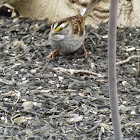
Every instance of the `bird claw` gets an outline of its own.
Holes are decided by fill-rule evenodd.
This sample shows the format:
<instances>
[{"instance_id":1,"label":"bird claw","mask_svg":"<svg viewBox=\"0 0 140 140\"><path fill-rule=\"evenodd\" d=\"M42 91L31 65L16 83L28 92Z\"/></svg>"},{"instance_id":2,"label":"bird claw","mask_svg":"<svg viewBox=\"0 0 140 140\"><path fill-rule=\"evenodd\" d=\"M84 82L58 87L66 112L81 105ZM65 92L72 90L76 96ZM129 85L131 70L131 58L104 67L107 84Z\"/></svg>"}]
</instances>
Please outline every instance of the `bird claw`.
<instances>
[{"instance_id":1,"label":"bird claw","mask_svg":"<svg viewBox=\"0 0 140 140\"><path fill-rule=\"evenodd\" d=\"M57 52L59 51L55 50L54 51L50 53L51 54L47 56L47 60L48 58L52 58L59 53Z\"/></svg>"},{"instance_id":2,"label":"bird claw","mask_svg":"<svg viewBox=\"0 0 140 140\"><path fill-rule=\"evenodd\" d=\"M92 55L91 54L89 51L88 53L84 45L82 45L83 50L84 50L85 57L86 59L88 55Z\"/></svg>"}]
</instances>

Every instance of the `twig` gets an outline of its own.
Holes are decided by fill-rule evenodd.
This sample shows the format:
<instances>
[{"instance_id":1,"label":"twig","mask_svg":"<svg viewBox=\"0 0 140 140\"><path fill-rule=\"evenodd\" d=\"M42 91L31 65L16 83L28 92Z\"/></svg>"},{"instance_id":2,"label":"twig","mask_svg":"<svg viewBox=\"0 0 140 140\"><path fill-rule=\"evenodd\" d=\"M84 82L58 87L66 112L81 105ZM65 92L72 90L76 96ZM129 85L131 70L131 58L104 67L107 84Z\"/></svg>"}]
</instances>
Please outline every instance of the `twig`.
<instances>
[{"instance_id":1,"label":"twig","mask_svg":"<svg viewBox=\"0 0 140 140\"><path fill-rule=\"evenodd\" d=\"M140 56L138 59L138 67L137 76L140 77ZM138 54L140 54L140 50L139 48Z\"/></svg>"},{"instance_id":2,"label":"twig","mask_svg":"<svg viewBox=\"0 0 140 140\"><path fill-rule=\"evenodd\" d=\"M5 79L1 79L0 77L0 83L4 83L4 84L12 86L16 84L14 81L10 81Z\"/></svg>"},{"instance_id":3,"label":"twig","mask_svg":"<svg viewBox=\"0 0 140 140\"><path fill-rule=\"evenodd\" d=\"M41 114L31 111L26 110L22 110L19 112L30 114L37 116L39 116L40 118Z\"/></svg>"},{"instance_id":4,"label":"twig","mask_svg":"<svg viewBox=\"0 0 140 140\"><path fill-rule=\"evenodd\" d=\"M19 56L12 57L12 59L21 58L25 56L32 48L30 47L28 47L23 53L18 55Z\"/></svg>"},{"instance_id":5,"label":"twig","mask_svg":"<svg viewBox=\"0 0 140 140\"><path fill-rule=\"evenodd\" d=\"M130 126L139 126L140 124L140 123L132 122L128 123L123 125L125 126L121 127L124 128Z\"/></svg>"},{"instance_id":6,"label":"twig","mask_svg":"<svg viewBox=\"0 0 140 140\"><path fill-rule=\"evenodd\" d=\"M128 62L132 59L136 58L140 58L140 55L133 55L131 56L126 59L119 62L116 62L116 65L120 65Z\"/></svg>"},{"instance_id":7,"label":"twig","mask_svg":"<svg viewBox=\"0 0 140 140\"><path fill-rule=\"evenodd\" d=\"M0 110L2 110L7 113L9 113L9 111L4 108L5 107L0 106Z\"/></svg>"},{"instance_id":8,"label":"twig","mask_svg":"<svg viewBox=\"0 0 140 140\"><path fill-rule=\"evenodd\" d=\"M98 124L94 124L96 125L91 128L87 130L81 129L78 128L76 122L75 124L75 128L78 132L83 133L88 133L92 132L100 125L101 121L101 120L96 123Z\"/></svg>"},{"instance_id":9,"label":"twig","mask_svg":"<svg viewBox=\"0 0 140 140\"><path fill-rule=\"evenodd\" d=\"M81 69L81 70L70 69L66 69L59 67L54 67L53 70L62 72L68 74L75 75L73 74L83 73L91 75L96 75L94 76L103 77L99 74L95 73L91 71Z\"/></svg>"}]
</instances>

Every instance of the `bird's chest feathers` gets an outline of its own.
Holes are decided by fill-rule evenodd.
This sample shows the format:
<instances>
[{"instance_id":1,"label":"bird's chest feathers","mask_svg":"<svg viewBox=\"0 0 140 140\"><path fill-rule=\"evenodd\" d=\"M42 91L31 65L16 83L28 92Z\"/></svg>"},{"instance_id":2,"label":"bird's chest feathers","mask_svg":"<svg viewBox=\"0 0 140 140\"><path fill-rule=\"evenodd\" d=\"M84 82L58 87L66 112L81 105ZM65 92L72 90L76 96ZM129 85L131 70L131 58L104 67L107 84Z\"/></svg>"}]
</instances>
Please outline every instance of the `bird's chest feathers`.
<instances>
[{"instance_id":1,"label":"bird's chest feathers","mask_svg":"<svg viewBox=\"0 0 140 140\"><path fill-rule=\"evenodd\" d=\"M64 39L65 37L65 35L57 34L53 34L52 36L54 37L52 39L55 41L59 41Z\"/></svg>"}]
</instances>

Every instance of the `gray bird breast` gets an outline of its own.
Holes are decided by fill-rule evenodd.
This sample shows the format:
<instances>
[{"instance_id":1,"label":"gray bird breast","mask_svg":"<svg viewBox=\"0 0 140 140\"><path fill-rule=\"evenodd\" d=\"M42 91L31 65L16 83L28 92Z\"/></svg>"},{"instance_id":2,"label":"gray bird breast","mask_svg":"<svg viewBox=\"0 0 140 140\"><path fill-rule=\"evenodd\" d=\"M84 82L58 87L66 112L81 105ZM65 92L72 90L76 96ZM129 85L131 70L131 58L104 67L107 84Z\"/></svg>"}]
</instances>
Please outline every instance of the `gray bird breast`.
<instances>
[{"instance_id":1,"label":"gray bird breast","mask_svg":"<svg viewBox=\"0 0 140 140\"><path fill-rule=\"evenodd\" d=\"M62 53L70 53L74 52L81 47L84 41L85 37L85 35L80 36L78 35L69 36L69 35L63 37L63 40L60 36L61 39L57 39L59 38L59 35L53 36L52 38L52 34L50 31L49 38L49 43L52 47L53 49L57 50Z\"/></svg>"}]
</instances>

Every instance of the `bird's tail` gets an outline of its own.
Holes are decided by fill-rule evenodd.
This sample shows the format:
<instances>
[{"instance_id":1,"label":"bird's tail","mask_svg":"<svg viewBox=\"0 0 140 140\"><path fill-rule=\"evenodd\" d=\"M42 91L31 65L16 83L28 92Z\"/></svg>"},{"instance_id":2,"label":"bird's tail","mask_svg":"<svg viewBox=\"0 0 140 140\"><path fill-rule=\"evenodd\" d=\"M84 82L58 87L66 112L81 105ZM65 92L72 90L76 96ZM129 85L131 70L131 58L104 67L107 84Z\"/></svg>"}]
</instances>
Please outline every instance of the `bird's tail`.
<instances>
[{"instance_id":1,"label":"bird's tail","mask_svg":"<svg viewBox=\"0 0 140 140\"><path fill-rule=\"evenodd\" d=\"M94 8L97 4L98 3L102 0L92 0L92 2L83 9L80 14L84 17L84 20L88 15Z\"/></svg>"}]
</instances>

